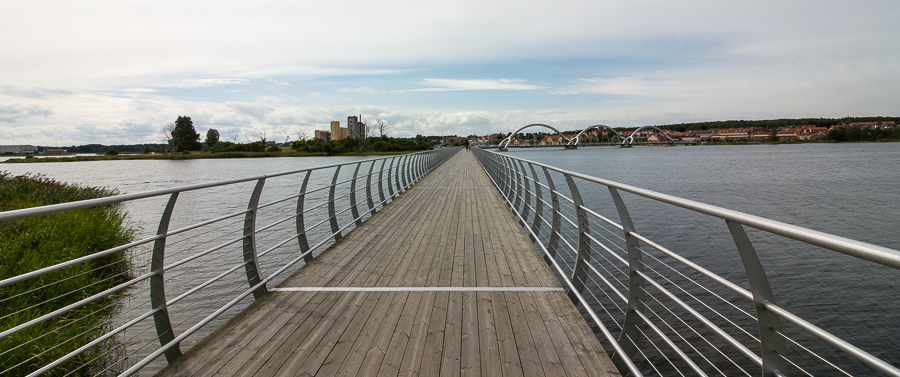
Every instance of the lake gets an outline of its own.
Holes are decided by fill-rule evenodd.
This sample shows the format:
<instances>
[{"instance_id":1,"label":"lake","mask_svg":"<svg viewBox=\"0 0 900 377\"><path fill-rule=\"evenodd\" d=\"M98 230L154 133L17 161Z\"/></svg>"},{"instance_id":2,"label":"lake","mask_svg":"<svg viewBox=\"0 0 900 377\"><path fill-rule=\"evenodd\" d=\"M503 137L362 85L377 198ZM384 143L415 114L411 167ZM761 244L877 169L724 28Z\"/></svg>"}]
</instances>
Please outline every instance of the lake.
<instances>
[{"instance_id":1,"label":"lake","mask_svg":"<svg viewBox=\"0 0 900 377\"><path fill-rule=\"evenodd\" d=\"M895 249L900 249L900 176L900 143L862 143L858 144L796 144L774 145L610 148L600 147L565 150L553 148L511 149L508 154L603 178ZM778 304L806 317L897 366L900 362L900 273L895 270L748 230L772 284ZM355 161L369 157L334 157L171 160L142 160L17 164L0 164L0 170L17 174L38 173L60 181L113 188L129 193ZM674 210L625 195L639 232L675 250L684 250L698 264L729 277L741 263L723 221L706 219L683 210ZM212 197L207 193L179 198L179 213L235 210L246 206L246 197L225 193ZM154 233L164 199L126 205L130 218L143 229L143 235ZM599 206L603 198L587 195L588 200Z\"/></svg>"}]
</instances>

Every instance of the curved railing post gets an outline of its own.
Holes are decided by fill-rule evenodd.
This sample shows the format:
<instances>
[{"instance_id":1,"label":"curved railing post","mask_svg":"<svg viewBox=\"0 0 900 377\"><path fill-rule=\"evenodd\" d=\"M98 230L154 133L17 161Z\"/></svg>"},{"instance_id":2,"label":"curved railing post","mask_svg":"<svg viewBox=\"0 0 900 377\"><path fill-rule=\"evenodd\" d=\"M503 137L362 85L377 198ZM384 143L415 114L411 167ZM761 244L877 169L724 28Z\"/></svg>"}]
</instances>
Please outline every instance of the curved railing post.
<instances>
[{"instance_id":1,"label":"curved railing post","mask_svg":"<svg viewBox=\"0 0 900 377\"><path fill-rule=\"evenodd\" d=\"M414 171L412 180L414 183L419 181L421 178L421 160L422 156L420 153L416 153L414 158L413 171Z\"/></svg>"},{"instance_id":2,"label":"curved railing post","mask_svg":"<svg viewBox=\"0 0 900 377\"><path fill-rule=\"evenodd\" d=\"M389 195L391 199L395 198L395 196L391 179L391 175L393 167L394 161L397 157L391 157L391 161L388 163L387 178L387 184Z\"/></svg>"},{"instance_id":3,"label":"curved railing post","mask_svg":"<svg viewBox=\"0 0 900 377\"><path fill-rule=\"evenodd\" d=\"M261 280L256 249L256 234L255 230L259 199L266 180L264 176L258 180L248 204L248 211L245 217L244 228L243 249L243 253L245 264L245 270L249 286L253 287L259 284ZM268 291L264 285L253 291L254 298L259 299Z\"/></svg>"},{"instance_id":4,"label":"curved railing post","mask_svg":"<svg viewBox=\"0 0 900 377\"><path fill-rule=\"evenodd\" d=\"M408 191L410 184L410 164L411 166L410 160L414 157L407 154L404 157L404 161L402 165L403 167L401 171L400 170L403 189L403 191Z\"/></svg>"},{"instance_id":5,"label":"curved railing post","mask_svg":"<svg viewBox=\"0 0 900 377\"><path fill-rule=\"evenodd\" d=\"M374 203L372 197L372 177L374 169L375 161L371 161L369 169L367 174L366 187L366 193L367 207L369 211L370 216L374 215L375 209Z\"/></svg>"},{"instance_id":6,"label":"curved railing post","mask_svg":"<svg viewBox=\"0 0 900 377\"><path fill-rule=\"evenodd\" d=\"M378 191L379 197L382 207L384 206L386 199L384 194L383 181L383 174L385 170L385 165L388 159L382 159L382 161L379 172L378 179ZM388 181L388 188L390 185ZM388 178L389 180L389 173Z\"/></svg>"},{"instance_id":7,"label":"curved railing post","mask_svg":"<svg viewBox=\"0 0 900 377\"><path fill-rule=\"evenodd\" d=\"M355 222L356 226L362 225L362 221L359 215L357 204L356 195L356 182L358 177L358 173L362 162L358 162L355 169L353 174L353 178L351 182L350 195L351 214Z\"/></svg>"},{"instance_id":8,"label":"curved railing post","mask_svg":"<svg viewBox=\"0 0 900 377\"><path fill-rule=\"evenodd\" d=\"M528 164L533 178L534 178L535 196L535 213L533 221L531 225L531 232L529 235L533 241L537 241L534 235L539 234L541 223L541 219L543 215L543 207L541 186L538 182L538 177L533 164L529 162Z\"/></svg>"},{"instance_id":9,"label":"curved railing post","mask_svg":"<svg viewBox=\"0 0 900 377\"><path fill-rule=\"evenodd\" d=\"M168 229L172 213L179 193L175 192L171 194L170 198L160 220L157 235L162 236L155 241L152 253L150 271L156 273L150 277L150 291L151 305L154 312L153 316L160 346L165 346L175 339L174 331L168 313L164 279L164 263ZM166 362L170 364L182 355L179 343L165 351Z\"/></svg>"},{"instance_id":10,"label":"curved railing post","mask_svg":"<svg viewBox=\"0 0 900 377\"><path fill-rule=\"evenodd\" d=\"M786 348L784 338L778 333L782 333L782 326L780 317L765 308L764 303L775 303L774 297L766 275L753 246L741 224L726 220L727 225L741 257L750 285L757 317L760 339L763 377L779 376L788 376L788 362L782 357L786 355Z\"/></svg>"},{"instance_id":11,"label":"curved railing post","mask_svg":"<svg viewBox=\"0 0 900 377\"><path fill-rule=\"evenodd\" d=\"M608 187L611 196L616 206L625 235L628 256L629 272L629 281L628 302L621 333L618 343L625 353L618 358L613 357L613 361L620 370L627 370L623 358L631 359L637 350L637 341L639 340L641 320L640 315L644 312L645 303L645 282L642 276L644 270L641 251L636 237L632 234L635 230L632 220L626 206L617 189Z\"/></svg>"},{"instance_id":12,"label":"curved railing post","mask_svg":"<svg viewBox=\"0 0 900 377\"><path fill-rule=\"evenodd\" d=\"M501 155L500 157L502 162L503 171L503 175L502 179L504 183L504 187L505 189L503 194L508 206L512 207L512 196L514 191L512 167L511 166L510 159L505 156Z\"/></svg>"},{"instance_id":13,"label":"curved railing post","mask_svg":"<svg viewBox=\"0 0 900 377\"><path fill-rule=\"evenodd\" d=\"M577 295L581 294L585 287L585 282L587 278L587 266L589 262L591 247L588 236L589 232L589 223L586 212L583 206L583 201L572 176L565 174L566 181L570 190L577 219L578 233L578 248L572 273L570 280L574 286L573 290L569 292L569 296L576 305L579 301Z\"/></svg>"},{"instance_id":14,"label":"curved railing post","mask_svg":"<svg viewBox=\"0 0 900 377\"><path fill-rule=\"evenodd\" d=\"M310 249L304 223L304 206L306 190L311 173L311 171L307 171L303 180L298 198L296 215L295 219L298 242L301 254L306 253ZM306 264L313 259L312 253L311 253L303 257Z\"/></svg>"},{"instance_id":15,"label":"curved railing post","mask_svg":"<svg viewBox=\"0 0 900 377\"><path fill-rule=\"evenodd\" d=\"M393 197L395 197L400 196L400 194L403 190L402 186L400 184L400 172L403 168L402 163L403 165L403 156L398 156L397 159L397 166L394 170L394 182L397 186L397 195Z\"/></svg>"},{"instance_id":16,"label":"curved railing post","mask_svg":"<svg viewBox=\"0 0 900 377\"><path fill-rule=\"evenodd\" d=\"M557 252L560 239L561 225L561 211L560 207L559 196L556 190L555 185L549 171L546 167L542 167L550 191L552 210L551 229L547 247L550 258L555 258ZM552 263L548 258L547 263L552 266Z\"/></svg>"},{"instance_id":17,"label":"curved railing post","mask_svg":"<svg viewBox=\"0 0 900 377\"><path fill-rule=\"evenodd\" d=\"M334 173L329 192L328 208L328 212L329 220L334 239L336 242L342 237L336 215L335 204L335 196L336 186L338 178L342 165L338 165Z\"/></svg>"},{"instance_id":18,"label":"curved railing post","mask_svg":"<svg viewBox=\"0 0 900 377\"><path fill-rule=\"evenodd\" d=\"M518 162L521 169L520 169L523 182L524 192L524 204L522 208L522 215L519 221L521 225L525 226L529 215L530 215L531 193L530 186L527 173L526 172L524 164L521 159Z\"/></svg>"},{"instance_id":19,"label":"curved railing post","mask_svg":"<svg viewBox=\"0 0 900 377\"><path fill-rule=\"evenodd\" d=\"M522 199L522 192L523 188L521 180L522 180L521 174L519 174L519 169L516 160L510 159L510 163L513 169L512 173L515 179L514 181L515 185L515 197L512 205L515 212L519 212L519 207L521 203Z\"/></svg>"}]
</instances>

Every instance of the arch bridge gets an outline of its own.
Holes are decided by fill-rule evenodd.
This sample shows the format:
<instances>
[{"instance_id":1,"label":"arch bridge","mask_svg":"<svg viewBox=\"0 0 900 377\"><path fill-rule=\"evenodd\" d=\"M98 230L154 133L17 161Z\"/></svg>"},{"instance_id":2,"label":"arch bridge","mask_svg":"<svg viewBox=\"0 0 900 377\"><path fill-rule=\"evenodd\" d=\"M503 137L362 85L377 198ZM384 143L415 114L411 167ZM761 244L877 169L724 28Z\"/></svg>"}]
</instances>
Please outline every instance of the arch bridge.
<instances>
[{"instance_id":1,"label":"arch bridge","mask_svg":"<svg viewBox=\"0 0 900 377\"><path fill-rule=\"evenodd\" d=\"M568 138L555 128L551 126L544 124L529 124L519 129L512 133L506 138L502 140L498 146L499 151L506 151L509 144L516 135L521 131L528 128L535 127L543 127L548 128L552 130L557 133L560 137L566 141L566 148L569 148L569 145L572 145L572 140Z\"/></svg>"}]
</instances>

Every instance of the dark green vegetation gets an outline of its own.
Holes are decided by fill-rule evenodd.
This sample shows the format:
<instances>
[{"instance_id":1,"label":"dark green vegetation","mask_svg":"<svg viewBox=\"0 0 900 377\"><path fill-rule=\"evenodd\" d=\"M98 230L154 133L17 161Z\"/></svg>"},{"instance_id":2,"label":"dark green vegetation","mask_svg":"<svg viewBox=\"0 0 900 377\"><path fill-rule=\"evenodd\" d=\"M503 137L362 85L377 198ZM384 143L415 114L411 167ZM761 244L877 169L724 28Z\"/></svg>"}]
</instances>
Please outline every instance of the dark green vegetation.
<instances>
[{"instance_id":1,"label":"dark green vegetation","mask_svg":"<svg viewBox=\"0 0 900 377\"><path fill-rule=\"evenodd\" d=\"M125 223L125 214L115 207L98 207L4 222L0 222L0 279L8 278L124 244L133 240L134 230ZM123 251L5 287L0 289L0 331L6 330L103 291L130 278L130 266ZM0 341L0 375L19 376L25 375L95 339L110 327L110 318L118 310L117 295L98 300ZM13 176L6 172L0 172L0 211L54 204L114 195L116 191L63 184L41 176ZM50 375L96 375L109 366L114 369L124 350L119 343L107 341L81 354L55 370Z\"/></svg>"},{"instance_id":2,"label":"dark green vegetation","mask_svg":"<svg viewBox=\"0 0 900 377\"><path fill-rule=\"evenodd\" d=\"M372 151L377 152L400 152L423 151L430 150L434 147L427 140L418 142L413 139L392 138L385 136L365 139L364 141L351 138L327 141L318 139L303 140L292 143L291 148L297 151L312 153L323 153L327 155L334 155L350 153L364 153Z\"/></svg>"},{"instance_id":3,"label":"dark green vegetation","mask_svg":"<svg viewBox=\"0 0 900 377\"><path fill-rule=\"evenodd\" d=\"M838 142L847 141L900 141L900 128L888 129L879 129L875 130L869 129L860 129L847 128L832 130L828 132L826 139Z\"/></svg>"},{"instance_id":4,"label":"dark green vegetation","mask_svg":"<svg viewBox=\"0 0 900 377\"><path fill-rule=\"evenodd\" d=\"M43 152L49 149L62 149L67 151L67 153L78 154L89 154L87 153L103 154L110 149L115 149L122 153L148 153L167 149L165 144L143 144L119 145L86 144L88 145L51 147L45 146L38 146L38 151Z\"/></svg>"},{"instance_id":5,"label":"dark green vegetation","mask_svg":"<svg viewBox=\"0 0 900 377\"><path fill-rule=\"evenodd\" d=\"M842 123L865 122L881 122L892 121L900 123L900 117L888 117L878 116L876 117L856 117L834 118L807 118L764 120L734 120L702 122L661 125L656 126L662 129L669 129L678 131L716 129L741 128L758 128L763 129L789 127L798 127L807 126L828 127Z\"/></svg>"}]
</instances>

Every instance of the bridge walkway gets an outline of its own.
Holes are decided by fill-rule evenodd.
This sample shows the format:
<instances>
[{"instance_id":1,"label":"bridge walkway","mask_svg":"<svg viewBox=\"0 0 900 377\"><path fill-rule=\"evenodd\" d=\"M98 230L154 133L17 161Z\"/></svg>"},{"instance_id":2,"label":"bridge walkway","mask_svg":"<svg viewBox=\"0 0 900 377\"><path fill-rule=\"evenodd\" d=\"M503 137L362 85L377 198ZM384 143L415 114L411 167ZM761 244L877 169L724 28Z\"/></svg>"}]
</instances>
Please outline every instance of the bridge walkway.
<instances>
[{"instance_id":1,"label":"bridge walkway","mask_svg":"<svg viewBox=\"0 0 900 377\"><path fill-rule=\"evenodd\" d=\"M345 375L390 375L453 376L458 375L619 376L604 350L496 191L471 153L461 151L361 226L349 234L186 353L158 375L324 376Z\"/></svg>"}]
</instances>

